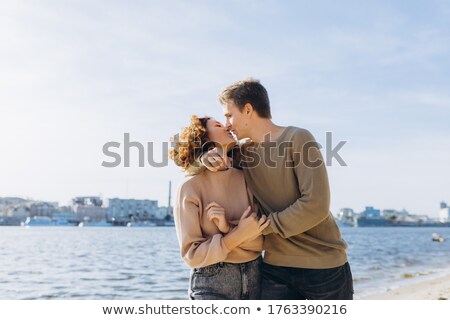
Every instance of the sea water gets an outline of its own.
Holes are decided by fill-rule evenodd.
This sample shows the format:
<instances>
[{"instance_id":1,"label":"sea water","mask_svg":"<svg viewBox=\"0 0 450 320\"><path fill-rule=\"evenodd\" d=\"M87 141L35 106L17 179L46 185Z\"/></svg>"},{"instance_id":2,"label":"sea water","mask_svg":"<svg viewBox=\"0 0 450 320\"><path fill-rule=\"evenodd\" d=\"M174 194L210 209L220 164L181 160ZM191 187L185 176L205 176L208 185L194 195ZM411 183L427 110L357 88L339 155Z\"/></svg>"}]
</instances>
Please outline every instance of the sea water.
<instances>
[{"instance_id":1,"label":"sea water","mask_svg":"<svg viewBox=\"0 0 450 320\"><path fill-rule=\"evenodd\" d=\"M83 228L71 227L0 227L0 299L186 299L189 279L189 270L180 257L178 244L174 227L127 228L123 227L87 227ZM355 298L362 299L371 294L384 291L428 277L437 276L446 271L450 265L450 228L415 228L401 227L379 228L341 228L342 235L348 244L348 254L354 280ZM433 242L431 235L434 231L440 234L448 240L441 243Z\"/></svg>"}]
</instances>

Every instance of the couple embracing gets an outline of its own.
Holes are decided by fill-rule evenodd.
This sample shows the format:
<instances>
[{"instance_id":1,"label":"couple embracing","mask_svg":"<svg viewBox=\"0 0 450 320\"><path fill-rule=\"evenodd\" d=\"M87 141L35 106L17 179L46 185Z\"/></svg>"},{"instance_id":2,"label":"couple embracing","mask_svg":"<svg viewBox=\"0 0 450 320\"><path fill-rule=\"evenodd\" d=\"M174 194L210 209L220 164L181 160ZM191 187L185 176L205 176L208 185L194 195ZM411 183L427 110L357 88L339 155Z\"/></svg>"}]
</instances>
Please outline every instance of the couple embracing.
<instances>
[{"instance_id":1,"label":"couple embracing","mask_svg":"<svg viewBox=\"0 0 450 320\"><path fill-rule=\"evenodd\" d=\"M295 127L280 127L271 121L270 103L266 89L257 80L247 79L234 83L223 90L219 97L226 120L226 125L212 118L192 116L190 124L175 136L174 147L170 152L170 157L187 174L187 178L178 189L177 198L174 208L175 225L183 259L191 269L189 289L189 298L194 300L217 299L267 299L286 300L321 299L345 300L353 298L352 276L346 253L347 246L329 209L330 193L326 168L317 143L309 131Z\"/></svg>"}]
</instances>

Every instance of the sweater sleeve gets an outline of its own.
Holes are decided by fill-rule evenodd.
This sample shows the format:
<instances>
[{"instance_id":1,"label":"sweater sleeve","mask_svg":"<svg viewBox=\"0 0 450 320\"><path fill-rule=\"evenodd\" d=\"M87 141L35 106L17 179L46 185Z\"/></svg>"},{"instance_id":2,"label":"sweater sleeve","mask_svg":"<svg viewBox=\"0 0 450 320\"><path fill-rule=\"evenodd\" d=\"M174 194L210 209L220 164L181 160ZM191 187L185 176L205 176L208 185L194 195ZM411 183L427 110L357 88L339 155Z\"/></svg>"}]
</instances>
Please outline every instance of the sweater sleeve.
<instances>
[{"instance_id":1,"label":"sweater sleeve","mask_svg":"<svg viewBox=\"0 0 450 320\"><path fill-rule=\"evenodd\" d=\"M174 211L174 216L176 224L176 229L181 251L181 256L188 266L192 268L204 267L225 260L230 251L224 244L222 234L216 234L211 237L206 237L202 234L201 225L201 213L202 207L199 199L187 186L182 186L178 193L178 197Z\"/></svg>"},{"instance_id":2,"label":"sweater sleeve","mask_svg":"<svg viewBox=\"0 0 450 320\"><path fill-rule=\"evenodd\" d=\"M316 226L329 216L330 194L328 177L324 161L318 145L313 136L309 131L303 129L295 133L292 139L293 145L292 144L294 171L299 191L300 197L293 204L281 211L269 213L271 224L263 232L264 235L275 233L284 238L286 238L303 233Z\"/></svg>"}]
</instances>

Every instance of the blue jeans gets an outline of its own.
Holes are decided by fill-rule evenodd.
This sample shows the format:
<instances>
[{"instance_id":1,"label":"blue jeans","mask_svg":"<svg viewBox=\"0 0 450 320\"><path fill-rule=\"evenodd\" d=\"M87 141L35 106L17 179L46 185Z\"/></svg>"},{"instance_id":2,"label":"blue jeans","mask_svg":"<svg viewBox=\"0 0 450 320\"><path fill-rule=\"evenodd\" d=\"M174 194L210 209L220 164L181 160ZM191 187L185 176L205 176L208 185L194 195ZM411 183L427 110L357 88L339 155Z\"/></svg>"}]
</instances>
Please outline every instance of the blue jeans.
<instances>
[{"instance_id":1,"label":"blue jeans","mask_svg":"<svg viewBox=\"0 0 450 320\"><path fill-rule=\"evenodd\" d=\"M212 265L200 268L195 268L191 270L189 293L190 300L255 300L260 299L261 271L262 258L260 257L255 260L244 263L228 263L222 262Z\"/></svg>"},{"instance_id":2,"label":"blue jeans","mask_svg":"<svg viewBox=\"0 0 450 320\"><path fill-rule=\"evenodd\" d=\"M351 270L348 262L339 267L326 269L313 269L297 268L278 266L263 263L262 268L263 277L261 299L268 300L352 300L354 291Z\"/></svg>"}]
</instances>

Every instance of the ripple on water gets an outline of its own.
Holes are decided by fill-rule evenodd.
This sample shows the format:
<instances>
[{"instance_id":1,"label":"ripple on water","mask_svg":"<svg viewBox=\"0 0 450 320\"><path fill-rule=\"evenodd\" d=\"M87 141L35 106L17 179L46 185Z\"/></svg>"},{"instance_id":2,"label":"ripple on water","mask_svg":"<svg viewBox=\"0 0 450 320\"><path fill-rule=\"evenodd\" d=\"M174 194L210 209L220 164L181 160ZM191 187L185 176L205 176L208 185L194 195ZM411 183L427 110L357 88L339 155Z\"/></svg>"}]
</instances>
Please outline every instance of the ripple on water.
<instances>
[{"instance_id":1,"label":"ripple on water","mask_svg":"<svg viewBox=\"0 0 450 320\"><path fill-rule=\"evenodd\" d=\"M149 228L145 230L126 228L83 229L75 228L61 229L57 227L40 229L26 230L22 228L9 227L1 229L2 239L2 263L0 269L0 299L173 299L186 299L189 281L189 270L180 257L178 243L174 229ZM386 287L394 280L406 278L402 275L411 274L417 277L416 273L434 268L441 268L450 264L449 250L450 246L448 242L438 245L430 241L430 231L425 228L412 229L392 228L342 228L342 234L349 245L348 254L357 289L370 287L374 284ZM450 238L450 229L439 231L444 236Z\"/></svg>"}]
</instances>

